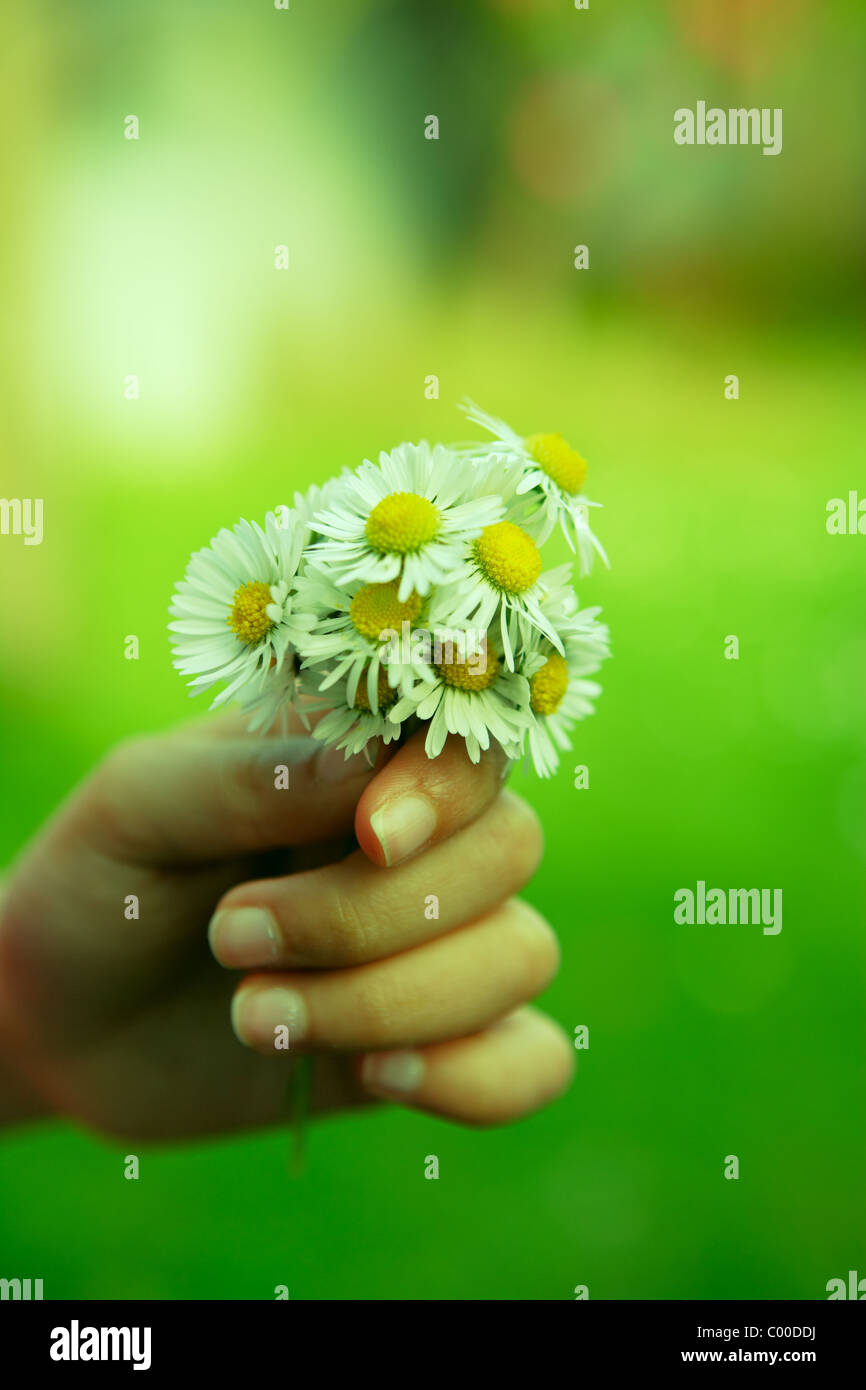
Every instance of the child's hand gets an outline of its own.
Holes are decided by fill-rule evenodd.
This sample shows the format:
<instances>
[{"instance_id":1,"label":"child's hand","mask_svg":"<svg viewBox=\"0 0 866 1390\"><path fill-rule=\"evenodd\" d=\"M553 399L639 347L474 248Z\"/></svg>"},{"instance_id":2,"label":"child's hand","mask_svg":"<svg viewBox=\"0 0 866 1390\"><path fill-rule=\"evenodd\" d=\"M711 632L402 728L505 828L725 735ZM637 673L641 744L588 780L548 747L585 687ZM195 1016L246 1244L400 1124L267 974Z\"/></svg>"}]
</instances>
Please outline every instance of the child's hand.
<instances>
[{"instance_id":1,"label":"child's hand","mask_svg":"<svg viewBox=\"0 0 866 1390\"><path fill-rule=\"evenodd\" d=\"M300 1052L318 1052L312 1107L323 1112L382 1094L472 1124L512 1119L559 1094L570 1076L573 1056L563 1032L543 1016L522 1006L550 981L559 960L554 934L535 911L510 898L534 872L542 850L538 821L525 802L501 789L502 760L492 753L472 768L459 741L450 741L438 760L427 761L421 734L376 769L303 739L247 737L233 716L172 734L132 741L116 750L54 816L11 873L0 908L0 1063L21 1115L42 1108L71 1116L110 1133L148 1139L236 1129L285 1119L289 1072ZM276 770L289 766L289 789L276 789ZM224 968L249 971L232 998L236 981Z\"/></svg>"}]
</instances>

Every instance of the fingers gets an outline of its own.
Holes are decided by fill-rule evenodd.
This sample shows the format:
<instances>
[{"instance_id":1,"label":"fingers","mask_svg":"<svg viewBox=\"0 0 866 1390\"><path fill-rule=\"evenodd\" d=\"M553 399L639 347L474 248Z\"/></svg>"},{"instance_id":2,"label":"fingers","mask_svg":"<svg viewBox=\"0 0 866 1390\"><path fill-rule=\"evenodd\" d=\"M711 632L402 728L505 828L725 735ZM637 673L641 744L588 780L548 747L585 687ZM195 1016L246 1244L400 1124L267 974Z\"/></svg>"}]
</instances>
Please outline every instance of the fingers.
<instances>
[{"instance_id":1,"label":"fingers","mask_svg":"<svg viewBox=\"0 0 866 1390\"><path fill-rule=\"evenodd\" d=\"M395 754L362 795L355 819L355 831L359 844L373 863L386 868L397 864L427 845L441 840L475 820L498 794L509 763L498 744L483 754L477 766L470 761L462 739L449 737L439 757L429 760L424 749L425 730L418 732Z\"/></svg>"},{"instance_id":2,"label":"fingers","mask_svg":"<svg viewBox=\"0 0 866 1390\"><path fill-rule=\"evenodd\" d=\"M369 1095L394 1101L466 1124L483 1126L509 1122L548 1103L567 1087L575 1070L575 1053L565 1032L549 1018L532 1008L521 1008L479 1033L469 1037L409 1051L369 1053L357 1062L360 1084Z\"/></svg>"},{"instance_id":3,"label":"fingers","mask_svg":"<svg viewBox=\"0 0 866 1390\"><path fill-rule=\"evenodd\" d=\"M488 914L495 906L524 887L538 866L544 845L536 812L521 798L505 790L470 827L385 873L359 852L334 865L281 878L264 879L234 888L223 898L209 928L211 947L218 961L229 968L328 968L364 964L411 948Z\"/></svg>"},{"instance_id":4,"label":"fingers","mask_svg":"<svg viewBox=\"0 0 866 1390\"><path fill-rule=\"evenodd\" d=\"M236 992L232 1006L232 1023L239 1040L257 1051L276 1057L320 1048L356 1051L412 1047L464 1036L478 1030L535 996L549 983L558 968L559 952L555 934L543 918L526 904L514 899L479 921L430 943L371 964L333 971L260 974L247 977Z\"/></svg>"},{"instance_id":5,"label":"fingers","mask_svg":"<svg viewBox=\"0 0 866 1390\"><path fill-rule=\"evenodd\" d=\"M75 808L79 826L87 840L120 857L143 862L171 863L216 860L228 854L240 854L289 845L303 845L350 832L358 797L375 772L361 755L346 761L343 753L305 738L189 737L172 736L134 739L114 750L83 790Z\"/></svg>"},{"instance_id":6,"label":"fingers","mask_svg":"<svg viewBox=\"0 0 866 1390\"><path fill-rule=\"evenodd\" d=\"M568 1087L576 1071L576 1055L570 1039L557 1023L533 1007L522 1007L469 1037L407 1050L367 1053L359 1056L318 1058L314 1067L311 1111L320 1115L386 1100L470 1126L492 1126L514 1121L550 1103ZM275 1092L274 1114L267 1114L267 1120L284 1119L286 1080L292 1068L266 1068L270 1075L282 1080ZM246 1054L249 1059L264 1066L262 1059ZM267 1078L258 1076L259 1092Z\"/></svg>"}]
</instances>

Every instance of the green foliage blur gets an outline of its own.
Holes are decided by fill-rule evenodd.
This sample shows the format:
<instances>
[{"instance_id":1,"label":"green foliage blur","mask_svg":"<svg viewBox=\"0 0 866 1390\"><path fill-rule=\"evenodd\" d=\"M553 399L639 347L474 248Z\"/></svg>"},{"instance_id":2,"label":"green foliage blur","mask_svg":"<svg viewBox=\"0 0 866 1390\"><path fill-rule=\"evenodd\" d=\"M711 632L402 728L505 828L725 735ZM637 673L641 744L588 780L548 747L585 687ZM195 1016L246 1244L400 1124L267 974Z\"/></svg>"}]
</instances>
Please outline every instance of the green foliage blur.
<instances>
[{"instance_id":1,"label":"green foliage blur","mask_svg":"<svg viewBox=\"0 0 866 1390\"><path fill-rule=\"evenodd\" d=\"M0 1275L44 1278L45 1297L270 1298L279 1283L296 1299L568 1299L584 1283L593 1298L823 1298L827 1281L863 1264L866 786L864 538L826 534L826 501L866 487L862 461L863 12L840 0L668 0L575 10L564 0L416 3L294 0L286 13L261 0L161 0L146 6L51 0L4 15L0 51L4 184L12 193L0 228L3 496L45 498L44 544L0 537L3 783L0 863L8 862L63 795L117 739L198 713L171 667L165 630L167 600L190 552L240 516L258 517L302 487L406 439L465 437L456 401L466 393L525 433L560 429L589 460L588 494L606 504L597 528L613 562L578 586L582 602L602 604L615 641L597 716L578 728L574 754L551 783L511 776L542 813L548 852L528 895L559 929L564 965L542 1002L567 1030L590 1028L574 1088L546 1112L507 1129L477 1133L397 1109L316 1126L304 1177L288 1176L285 1131L145 1153L139 1182L123 1180L123 1148L57 1122L8 1133L0 1143ZM676 147L673 110L696 103L784 108L784 149ZM784 889L784 930L675 926L672 893L697 883ZM142 659L123 660L123 638L138 634ZM290 246L290 271L273 270L276 244ZM573 269L575 244L590 246L590 270ZM439 1155L440 1181L424 1181L425 1155ZM574 790L574 765L589 765L590 789ZM122 138L127 114L140 117L140 140ZM140 376L140 400L123 398L127 374ZM722 1177L727 1154L740 1157L739 1181ZM440 117L439 141L422 137L428 113ZM441 399L424 399L427 375L439 376ZM740 380L740 400L723 398L729 373ZM740 660L722 655L730 634L739 636Z\"/></svg>"}]
</instances>

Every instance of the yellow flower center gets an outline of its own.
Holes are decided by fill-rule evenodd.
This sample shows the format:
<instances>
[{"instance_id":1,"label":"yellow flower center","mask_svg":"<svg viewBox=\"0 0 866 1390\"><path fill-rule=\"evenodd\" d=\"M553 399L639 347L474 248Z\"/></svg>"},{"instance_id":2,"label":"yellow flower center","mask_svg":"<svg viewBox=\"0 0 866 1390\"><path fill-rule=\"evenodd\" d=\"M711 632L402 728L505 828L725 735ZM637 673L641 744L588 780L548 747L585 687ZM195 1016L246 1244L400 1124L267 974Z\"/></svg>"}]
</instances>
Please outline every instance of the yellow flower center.
<instances>
[{"instance_id":1,"label":"yellow flower center","mask_svg":"<svg viewBox=\"0 0 866 1390\"><path fill-rule=\"evenodd\" d=\"M422 598L414 590L406 601L400 602L397 597L399 582L395 580L389 582L368 584L361 588L353 597L350 607L350 618L357 632L370 641L378 641L381 633L387 629L397 632L402 632L402 621L414 622L421 613Z\"/></svg>"},{"instance_id":2,"label":"yellow flower center","mask_svg":"<svg viewBox=\"0 0 866 1390\"><path fill-rule=\"evenodd\" d=\"M377 681L377 695L379 711L390 708L397 701L400 691L389 686L385 670L380 668ZM353 704L354 708L361 711L371 712L367 688L367 668L360 677Z\"/></svg>"},{"instance_id":3,"label":"yellow flower center","mask_svg":"<svg viewBox=\"0 0 866 1390\"><path fill-rule=\"evenodd\" d=\"M547 658L545 663L530 680L530 704L534 714L551 715L557 710L567 690L569 681L567 663L561 655L554 653Z\"/></svg>"},{"instance_id":4,"label":"yellow flower center","mask_svg":"<svg viewBox=\"0 0 866 1390\"><path fill-rule=\"evenodd\" d=\"M479 653L475 661L459 662L443 662L436 667L445 683L453 687L469 692L479 692L491 686L499 674L500 664L499 658L491 643L487 641L485 650Z\"/></svg>"},{"instance_id":5,"label":"yellow flower center","mask_svg":"<svg viewBox=\"0 0 866 1390\"><path fill-rule=\"evenodd\" d=\"M231 613L226 620L228 626L244 644L252 645L258 642L271 631L275 624L265 611L273 601L269 585L258 580L242 585L235 591Z\"/></svg>"},{"instance_id":6,"label":"yellow flower center","mask_svg":"<svg viewBox=\"0 0 866 1390\"><path fill-rule=\"evenodd\" d=\"M437 508L426 498L411 492L399 492L390 494L378 502L371 512L365 527L365 534L372 549L380 554L414 554L437 536L440 526L440 514Z\"/></svg>"},{"instance_id":7,"label":"yellow flower center","mask_svg":"<svg viewBox=\"0 0 866 1390\"><path fill-rule=\"evenodd\" d=\"M587 470L587 463L563 438L561 434L536 434L529 437L525 442L534 460L539 466L563 491L572 495L579 493L585 481Z\"/></svg>"},{"instance_id":8,"label":"yellow flower center","mask_svg":"<svg viewBox=\"0 0 866 1390\"><path fill-rule=\"evenodd\" d=\"M542 561L538 548L528 534L513 523L503 521L484 528L481 535L474 543L474 553L480 569L492 586L505 593L518 594L532 587L540 574Z\"/></svg>"}]
</instances>

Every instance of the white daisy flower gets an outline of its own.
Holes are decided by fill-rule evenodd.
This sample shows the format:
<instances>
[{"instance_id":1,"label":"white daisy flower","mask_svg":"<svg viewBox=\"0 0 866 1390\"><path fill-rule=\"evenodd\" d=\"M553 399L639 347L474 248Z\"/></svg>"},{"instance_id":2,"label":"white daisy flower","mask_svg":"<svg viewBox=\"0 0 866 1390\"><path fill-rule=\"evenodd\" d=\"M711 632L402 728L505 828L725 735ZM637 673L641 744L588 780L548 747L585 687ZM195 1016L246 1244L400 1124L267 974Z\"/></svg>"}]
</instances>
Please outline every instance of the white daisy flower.
<instances>
[{"instance_id":1,"label":"white daisy flower","mask_svg":"<svg viewBox=\"0 0 866 1390\"><path fill-rule=\"evenodd\" d=\"M598 621L598 616L602 611L600 606L596 606L580 609L571 617L564 620L560 628L570 672L579 675L590 674L598 669L602 661L610 657L610 631L608 625Z\"/></svg>"},{"instance_id":2,"label":"white daisy flower","mask_svg":"<svg viewBox=\"0 0 866 1390\"><path fill-rule=\"evenodd\" d=\"M502 498L491 494L490 470L471 468L442 445L431 447L424 441L417 445L403 444L390 453L381 452L378 466L367 460L314 519L314 528L327 538L311 548L311 562L319 568L325 567L336 585L352 582L383 583L399 578L398 600L405 603L413 591L423 597L450 576L463 557L466 543L505 513Z\"/></svg>"},{"instance_id":3,"label":"white daisy flower","mask_svg":"<svg viewBox=\"0 0 866 1390\"><path fill-rule=\"evenodd\" d=\"M446 659L430 667L428 675L391 708L389 719L402 722L411 715L430 722L425 743L426 756L433 758L439 755L449 734L463 736L471 762L478 763L482 750L488 748L493 737L512 759L522 756L526 733L532 722L529 706L529 682L524 676L505 670L490 638L477 651L476 659L469 661ZM467 655L471 645L468 632L461 654Z\"/></svg>"},{"instance_id":4,"label":"white daisy flower","mask_svg":"<svg viewBox=\"0 0 866 1390\"><path fill-rule=\"evenodd\" d=\"M398 580L363 584L356 580L342 586L332 583L326 574L310 564L298 584L298 599L305 611L315 615L315 625L298 648L304 670L327 663L328 669L318 688L322 693L344 677L356 683L364 675L371 713L378 713L378 685L380 671L385 671L389 686L404 691L424 674L428 657L423 639L425 630L421 628L413 632L423 615L425 602L415 590L402 603L398 597Z\"/></svg>"},{"instance_id":5,"label":"white daisy flower","mask_svg":"<svg viewBox=\"0 0 866 1390\"><path fill-rule=\"evenodd\" d=\"M523 528L508 520L486 526L480 536L469 544L464 562L456 571L451 584L442 587L437 594L434 606L437 617L450 626L489 628L498 620L499 639L508 670L514 670L514 649L532 643L534 633L541 633L561 652L562 646L554 625L542 606L548 592L548 577L541 574L542 560L538 545ZM560 573L551 571L557 591L561 586Z\"/></svg>"},{"instance_id":6,"label":"white daisy flower","mask_svg":"<svg viewBox=\"0 0 866 1390\"><path fill-rule=\"evenodd\" d=\"M555 651L546 642L527 654L522 666L523 675L528 679L533 720L528 733L528 752L537 773L543 777L552 776L559 764L559 750L568 751L572 747L570 734L575 722L595 713L593 701L601 694L602 686L584 677L597 671L602 661L610 655L608 627L596 621L599 608L581 610L563 628L565 656Z\"/></svg>"},{"instance_id":7,"label":"white daisy flower","mask_svg":"<svg viewBox=\"0 0 866 1390\"><path fill-rule=\"evenodd\" d=\"M291 517L289 526L282 526L273 513L268 513L264 528L242 519L232 530L222 529L209 545L191 556L184 580L177 585L169 612L174 619L168 626L174 636L174 667L193 678L189 683L193 695L221 680L228 684L212 703L212 708L223 704L242 688L259 689L272 669L279 673L292 659L292 645L302 638L314 619L296 608L293 586L309 531L299 519Z\"/></svg>"},{"instance_id":8,"label":"white daisy flower","mask_svg":"<svg viewBox=\"0 0 866 1390\"><path fill-rule=\"evenodd\" d=\"M542 573L539 581L543 588L540 605L548 622L559 632L561 624L565 623L578 612L578 599L572 583L573 562L567 562Z\"/></svg>"},{"instance_id":9,"label":"white daisy flower","mask_svg":"<svg viewBox=\"0 0 866 1390\"><path fill-rule=\"evenodd\" d=\"M497 441L499 453L522 462L522 475L516 489L518 496L525 499L525 506L507 514L534 533L539 545L546 541L558 523L570 548L574 551L576 545L582 574L590 571L595 551L607 565L607 555L589 525L589 508L602 505L587 498L582 492L587 470L586 461L558 434L535 434L523 439L503 421L486 413L470 400L461 406L469 419L489 432ZM459 446L456 451L466 457L481 459L489 453L490 445Z\"/></svg>"},{"instance_id":10,"label":"white daisy flower","mask_svg":"<svg viewBox=\"0 0 866 1390\"><path fill-rule=\"evenodd\" d=\"M343 468L340 475L328 479L322 484L311 484L303 493L296 491L293 498L293 507L282 506L276 509L277 517L282 525L286 524L285 518L293 513L304 522L309 528L313 530L313 518L320 511L329 507L351 474L348 469Z\"/></svg>"},{"instance_id":11,"label":"white daisy flower","mask_svg":"<svg viewBox=\"0 0 866 1390\"><path fill-rule=\"evenodd\" d=\"M309 710L327 708L329 712L319 720L312 732L316 739L345 750L346 758L366 750L370 741L379 738L386 744L400 737L400 723L390 718L399 693L388 686L384 671L380 669L377 681L376 701L377 713L372 711L365 672L343 677L328 689L328 697L311 700L308 706Z\"/></svg>"}]
</instances>

